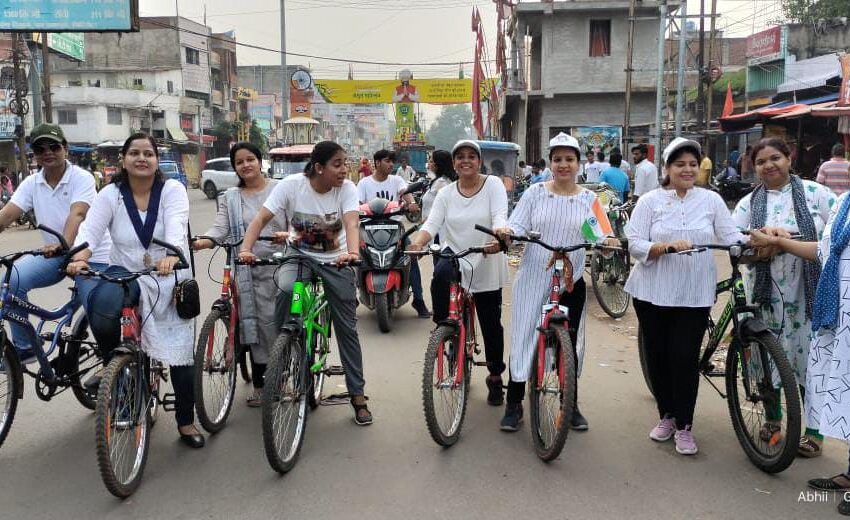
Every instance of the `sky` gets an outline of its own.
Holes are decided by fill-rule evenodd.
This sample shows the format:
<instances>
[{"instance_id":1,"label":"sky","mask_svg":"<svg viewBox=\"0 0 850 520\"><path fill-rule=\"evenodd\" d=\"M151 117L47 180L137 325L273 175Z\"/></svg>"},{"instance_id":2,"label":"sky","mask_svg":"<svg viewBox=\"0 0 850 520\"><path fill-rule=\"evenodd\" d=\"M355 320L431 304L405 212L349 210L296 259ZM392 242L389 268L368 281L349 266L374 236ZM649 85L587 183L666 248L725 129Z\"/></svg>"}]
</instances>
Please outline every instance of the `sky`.
<instances>
[{"instance_id":1,"label":"sky","mask_svg":"<svg viewBox=\"0 0 850 520\"><path fill-rule=\"evenodd\" d=\"M287 51L318 56L369 61L406 62L408 66L353 64L354 79L393 79L403 67L411 70L415 78L457 77L458 65L425 66L429 63L471 61L474 56L474 35L471 30L471 7L477 6L481 14L490 54L494 56L496 27L495 4L488 0L285 0L286 12ZM206 6L207 24L216 32L235 30L237 41L280 50L280 0L140 0L140 15L145 16L173 16L179 3L180 15L202 23ZM768 27L782 16L778 0L718 0L718 28L733 36L746 36ZM345 78L350 70L347 63L290 56L287 63L308 66L316 79ZM240 65L280 64L279 53L238 47L237 60ZM689 0L688 14L699 14L699 0ZM464 65L467 77L471 76L471 65ZM706 12L710 11L711 0L705 0ZM427 110L429 117L434 117L437 110Z\"/></svg>"}]
</instances>

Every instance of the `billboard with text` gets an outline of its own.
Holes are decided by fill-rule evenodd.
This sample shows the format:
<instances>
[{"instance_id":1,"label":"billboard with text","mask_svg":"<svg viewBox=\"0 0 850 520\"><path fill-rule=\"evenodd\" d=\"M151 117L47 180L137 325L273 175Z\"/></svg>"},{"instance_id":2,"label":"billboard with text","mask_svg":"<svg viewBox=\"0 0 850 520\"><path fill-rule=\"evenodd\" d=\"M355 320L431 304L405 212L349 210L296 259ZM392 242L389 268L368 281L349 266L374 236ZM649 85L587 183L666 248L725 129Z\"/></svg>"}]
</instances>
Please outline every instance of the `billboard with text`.
<instances>
[{"instance_id":1,"label":"billboard with text","mask_svg":"<svg viewBox=\"0 0 850 520\"><path fill-rule=\"evenodd\" d=\"M138 0L0 0L0 31L53 32L84 32L88 31L109 32L139 31Z\"/></svg>"}]
</instances>

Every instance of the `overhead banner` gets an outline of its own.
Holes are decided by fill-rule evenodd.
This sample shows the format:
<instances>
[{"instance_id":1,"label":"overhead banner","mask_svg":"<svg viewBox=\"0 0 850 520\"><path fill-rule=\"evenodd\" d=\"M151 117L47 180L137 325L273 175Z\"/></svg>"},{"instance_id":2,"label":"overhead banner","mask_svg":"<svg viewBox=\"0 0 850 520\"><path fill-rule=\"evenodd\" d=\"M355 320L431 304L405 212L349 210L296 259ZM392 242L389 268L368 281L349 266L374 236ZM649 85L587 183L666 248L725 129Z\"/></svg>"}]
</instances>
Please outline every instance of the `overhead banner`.
<instances>
[{"instance_id":1,"label":"overhead banner","mask_svg":"<svg viewBox=\"0 0 850 520\"><path fill-rule=\"evenodd\" d=\"M11 112L9 105L14 98L14 90L6 89L0 89L0 140L15 139L14 131L17 124L19 124L19 120L18 116Z\"/></svg>"},{"instance_id":2,"label":"overhead banner","mask_svg":"<svg viewBox=\"0 0 850 520\"><path fill-rule=\"evenodd\" d=\"M138 0L7 0L0 3L0 31L67 32L89 31L108 32L126 32L139 30Z\"/></svg>"},{"instance_id":3,"label":"overhead banner","mask_svg":"<svg viewBox=\"0 0 850 520\"><path fill-rule=\"evenodd\" d=\"M79 61L85 61L85 37L84 33L48 33L48 44L49 48ZM41 33L33 33L33 40L41 45Z\"/></svg>"},{"instance_id":4,"label":"overhead banner","mask_svg":"<svg viewBox=\"0 0 850 520\"><path fill-rule=\"evenodd\" d=\"M415 79L403 82L396 80L326 80L316 79L313 84L326 103L359 104L394 103L463 104L472 102L472 79ZM496 79L482 82L482 98L487 97Z\"/></svg>"}]
</instances>

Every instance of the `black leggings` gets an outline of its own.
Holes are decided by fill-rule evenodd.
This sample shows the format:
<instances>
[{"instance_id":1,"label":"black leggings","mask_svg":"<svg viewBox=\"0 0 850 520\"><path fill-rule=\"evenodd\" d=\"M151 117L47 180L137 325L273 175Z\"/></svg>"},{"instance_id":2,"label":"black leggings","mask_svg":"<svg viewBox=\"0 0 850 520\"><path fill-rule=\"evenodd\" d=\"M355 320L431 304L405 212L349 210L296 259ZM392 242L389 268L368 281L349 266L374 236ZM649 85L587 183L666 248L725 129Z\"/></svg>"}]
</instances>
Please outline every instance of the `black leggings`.
<instances>
[{"instance_id":1,"label":"black leggings","mask_svg":"<svg viewBox=\"0 0 850 520\"><path fill-rule=\"evenodd\" d=\"M560 298L559 303L567 307L569 311L569 325L568 332L573 348L572 354L575 362L576 370L578 370L577 343L578 339L577 334L581 323L581 319L586 299L586 285L583 279L580 279L574 283L573 291L569 293L563 293ZM512 377L508 384L507 397L507 402L512 404L521 403L524 399L526 383L514 381ZM576 380L576 391L575 398L577 403L577 377Z\"/></svg>"},{"instance_id":2,"label":"black leggings","mask_svg":"<svg viewBox=\"0 0 850 520\"><path fill-rule=\"evenodd\" d=\"M258 389L262 389L264 385L264 376L266 369L267 365L263 364L257 363L253 355L250 356L251 368L251 372L252 382L253 388Z\"/></svg>"},{"instance_id":3,"label":"black leggings","mask_svg":"<svg viewBox=\"0 0 850 520\"><path fill-rule=\"evenodd\" d=\"M695 308L687 307L662 307L634 298L634 306L640 326L650 378L656 399L660 419L666 416L675 418L677 430L692 424L699 383L699 373L698 369L700 349L707 325L710 307Z\"/></svg>"},{"instance_id":4,"label":"black leggings","mask_svg":"<svg viewBox=\"0 0 850 520\"><path fill-rule=\"evenodd\" d=\"M175 396L175 415L178 426L187 426L194 423L194 409L195 405L194 386L194 382L195 366L170 366L171 381Z\"/></svg>"}]
</instances>

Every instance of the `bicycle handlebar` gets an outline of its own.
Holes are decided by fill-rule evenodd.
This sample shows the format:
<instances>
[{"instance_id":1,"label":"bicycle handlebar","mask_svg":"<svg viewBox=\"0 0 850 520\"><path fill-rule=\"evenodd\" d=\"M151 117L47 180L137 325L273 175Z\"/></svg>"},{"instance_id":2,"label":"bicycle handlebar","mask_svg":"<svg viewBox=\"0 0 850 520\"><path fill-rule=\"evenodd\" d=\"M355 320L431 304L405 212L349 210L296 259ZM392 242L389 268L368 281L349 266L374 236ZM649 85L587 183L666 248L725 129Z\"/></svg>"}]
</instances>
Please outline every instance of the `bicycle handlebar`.
<instances>
[{"instance_id":1,"label":"bicycle handlebar","mask_svg":"<svg viewBox=\"0 0 850 520\"><path fill-rule=\"evenodd\" d=\"M63 235L60 233L40 223L36 228L49 234L53 236L58 239L62 250L67 251L69 247Z\"/></svg>"},{"instance_id":2,"label":"bicycle handlebar","mask_svg":"<svg viewBox=\"0 0 850 520\"><path fill-rule=\"evenodd\" d=\"M553 246L544 242L538 238L511 234L508 236L512 240L522 242L534 243L550 251L558 253L569 253L581 249L595 249L618 250L622 250L622 247L600 245L592 243L582 243L569 246ZM496 233L489 229L476 224L475 229L492 236L498 241L503 251L508 248L502 239Z\"/></svg>"},{"instance_id":3,"label":"bicycle handlebar","mask_svg":"<svg viewBox=\"0 0 850 520\"><path fill-rule=\"evenodd\" d=\"M201 240L208 240L212 242L216 247L229 248L233 248L237 247L242 244L244 239L232 242L226 242L207 235L198 235L198 236L190 238L190 243L195 242ZM270 236L259 236L257 241L274 241L276 237Z\"/></svg>"}]
</instances>

